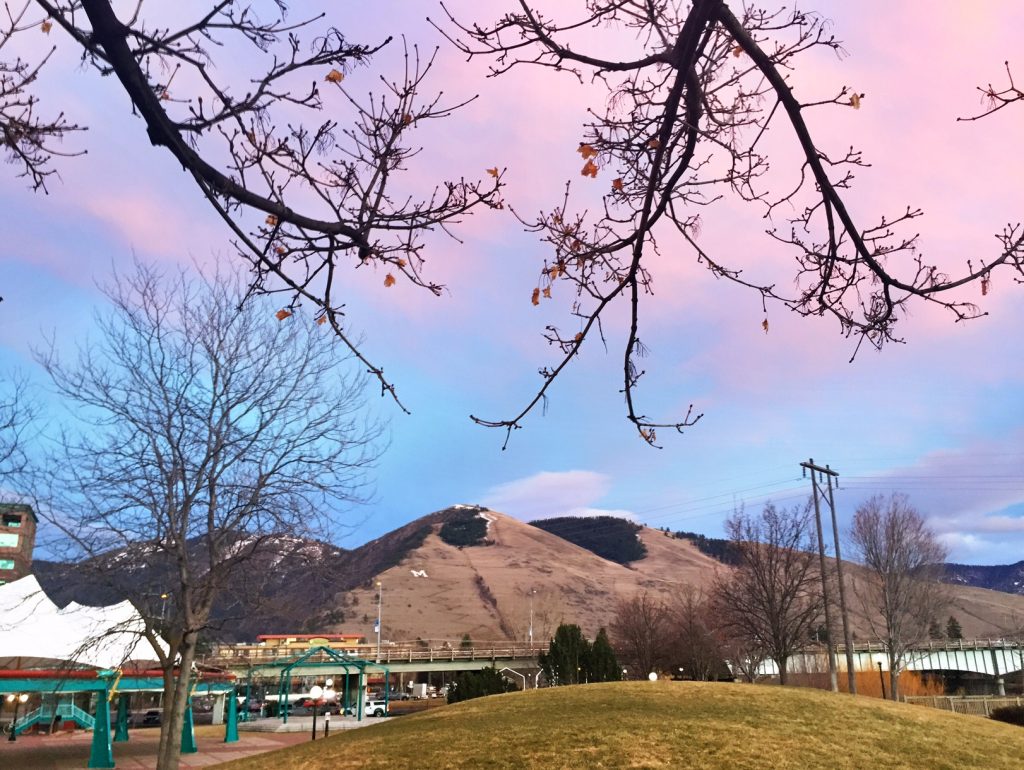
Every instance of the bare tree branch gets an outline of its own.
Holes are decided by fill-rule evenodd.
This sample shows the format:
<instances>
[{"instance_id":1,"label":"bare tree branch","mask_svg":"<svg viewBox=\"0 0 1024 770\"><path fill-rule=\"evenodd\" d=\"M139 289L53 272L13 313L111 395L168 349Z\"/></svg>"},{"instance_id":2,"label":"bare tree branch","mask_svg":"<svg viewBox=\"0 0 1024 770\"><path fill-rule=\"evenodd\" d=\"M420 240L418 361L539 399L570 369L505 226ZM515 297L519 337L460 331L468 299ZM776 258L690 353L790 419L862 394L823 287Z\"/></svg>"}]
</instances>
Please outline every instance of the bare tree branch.
<instances>
[{"instance_id":1,"label":"bare tree branch","mask_svg":"<svg viewBox=\"0 0 1024 770\"><path fill-rule=\"evenodd\" d=\"M967 261L963 275L951 276L924 262L917 250L918 235L904 232L923 212L912 207L859 219L846 200L857 168L866 165L857 149L833 154L811 132L805 118L812 109L858 109L864 96L843 85L828 99L803 100L788 83L787 74L804 63L809 52L822 49L839 53L842 47L819 17L805 12L747 7L735 14L726 0L695 0L691 4L653 3L646 0L601 0L586 3L583 17L567 23L547 18L525 0L490 25L463 23L448 12L442 30L461 53L493 60L492 77L518 66L538 66L574 74L580 82L602 83L608 92L604 113L591 112L580 147L583 177L611 176L598 213L573 213L567 192L561 203L535 219L520 218L527 230L537 233L554 251L543 267L533 301L551 297L555 286L567 285L575 294L570 310L576 328L566 332L549 326L543 335L561 354L553 366L541 368L542 383L536 395L512 418L473 420L511 432L519 427L592 335L606 339L601 324L615 305L626 304L629 319L622 334L623 387L627 416L645 441L656 446L656 428L685 429L701 418L691 409L679 419L658 422L641 413L634 396L647 350L640 336L640 307L654 285L650 268L662 237L682 238L692 249L692 258L715 275L751 290L766 311L769 300L779 302L802 316L832 315L845 335L856 339L855 352L865 340L877 348L898 338L894 328L914 300L944 307L959 322L984 314L952 291L977 280L986 294L993 270L1005 267L1019 282L1024 276L1024 227L1011 223L998 234L999 249L979 262ZM784 210L797 212L766 233L793 253L795 292L745 278L740 268L698 246L701 210L727 198L746 202L772 220ZM775 191L768 175L773 163L761 141L770 128L787 127L800 158L794 185ZM608 28L631 34L638 50L615 60L588 49L589 33ZM1008 89L983 89L994 111L1021 99L1011 77Z\"/></svg>"},{"instance_id":2,"label":"bare tree branch","mask_svg":"<svg viewBox=\"0 0 1024 770\"><path fill-rule=\"evenodd\" d=\"M169 27L155 20L158 12L139 2L128 19L120 19L109 0L34 0L47 17L27 25L19 21L27 11L12 16L6 38L0 30L0 47L14 32L58 26L99 74L116 78L143 124L151 143L172 154L232 232L240 257L252 267L252 293L281 293L288 313L303 304L326 322L397 403L396 388L362 350L360 336L349 329L345 309L349 291L343 270L367 267L385 271L385 287L403 279L436 295L444 288L425 276L424 236L434 231L454 237L452 229L477 208L501 207L501 178L441 180L428 193L414 189L404 173L421 149L411 143L417 127L449 116L467 102L428 96L424 91L434 54L423 56L415 45L405 47L405 71L395 80L380 78L381 93L358 98L343 87L344 78L391 42L391 37L375 45L354 44L320 15L290 21L284 2L217 0L198 16ZM0 66L0 130L13 125L2 147L24 166L37 188L43 185L54 149L46 140L75 128L61 118L47 123L34 118L36 99L29 90L44 59L31 66L19 61ZM330 117L308 126L300 118L334 109L340 99L352 118L348 126ZM224 65L242 58L255 63L244 82L232 82Z\"/></svg>"}]
</instances>

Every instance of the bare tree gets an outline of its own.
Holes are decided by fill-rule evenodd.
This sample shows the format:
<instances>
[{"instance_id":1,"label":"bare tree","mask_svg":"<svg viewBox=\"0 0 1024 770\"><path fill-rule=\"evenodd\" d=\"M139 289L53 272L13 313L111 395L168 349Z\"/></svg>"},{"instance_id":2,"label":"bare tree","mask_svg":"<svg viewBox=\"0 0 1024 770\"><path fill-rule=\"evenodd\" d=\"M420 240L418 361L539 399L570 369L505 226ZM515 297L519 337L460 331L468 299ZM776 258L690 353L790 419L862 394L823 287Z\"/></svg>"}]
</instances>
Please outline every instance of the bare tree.
<instances>
[{"instance_id":1,"label":"bare tree","mask_svg":"<svg viewBox=\"0 0 1024 770\"><path fill-rule=\"evenodd\" d=\"M744 647L761 650L777 664L781 684L787 684L787 665L790 657L806 645L810 629L818 622L822 609L813 539L813 518L809 502L800 508L779 509L769 502L758 517L748 515L742 510L735 512L726 523L727 532L741 558L740 562L731 572L718 574L712 588L712 602L721 625L727 636L746 641Z\"/></svg>"},{"instance_id":2,"label":"bare tree","mask_svg":"<svg viewBox=\"0 0 1024 770\"><path fill-rule=\"evenodd\" d=\"M716 630L721 646L723 657L733 674L740 676L748 683L757 683L763 676L761 669L762 664L767 657L763 647L759 641L745 636L736 629L720 627Z\"/></svg>"},{"instance_id":3,"label":"bare tree","mask_svg":"<svg viewBox=\"0 0 1024 770\"><path fill-rule=\"evenodd\" d=\"M644 677L651 672L656 672L668 662L670 623L669 612L665 604L645 591L629 600L620 601L610 628L615 647L623 661L632 667L638 676Z\"/></svg>"},{"instance_id":4,"label":"bare tree","mask_svg":"<svg viewBox=\"0 0 1024 770\"><path fill-rule=\"evenodd\" d=\"M325 533L339 510L364 498L367 489L365 473L375 459L379 428L362 417L364 378L344 373L341 345L306 318L277 319L255 299L243 304L246 284L237 278L165 279L141 266L107 291L114 311L98 318L100 338L81 345L75 361L66 363L52 346L38 357L72 411L72 426L64 429L52 458L53 487L47 517L69 540L77 557L102 570L114 558L159 567L165 594L142 580L118 585L147 617L151 641L159 631L170 651L157 650L164 673L167 708L161 730L159 768L177 767L180 735L197 645L209 626L214 605L227 592L238 593L255 572L273 576L275 560L289 557L281 548L303 536Z\"/></svg>"},{"instance_id":5,"label":"bare tree","mask_svg":"<svg viewBox=\"0 0 1024 770\"><path fill-rule=\"evenodd\" d=\"M994 269L1004 267L1018 279L1024 274L1024 227L1012 223L997 234L998 247L953 277L924 262L913 227L922 213L917 207L863 214L850 194L855 171L867 164L858 150L844 146L833 149L812 133L808 120L822 109L858 109L865 96L844 85L823 97L795 92L786 73L808 64L815 50L843 51L822 17L794 9L775 10L718 0L681 3L644 0L589 0L574 14L563 4L549 14L529 0L520 0L494 23L464 23L450 14L441 29L466 56L490 58L494 77L520 66L539 66L607 89L605 109L589 109L579 149L583 177L606 179L600 205L575 202L568 184L560 200L537 217L520 220L551 247L532 300L537 303L558 285L573 295L569 329L547 328L544 337L560 351L553 364L541 369L542 385L519 413L507 419L476 419L480 424L513 430L545 398L551 385L591 337L604 338L615 323L615 307L624 303L627 319L622 334L623 386L628 416L643 439L654 445L658 428L681 430L700 419L692 410L662 422L645 415L634 400L646 349L639 332L641 299L653 293L652 263L662 238L719 277L749 289L765 310L773 299L801 315L832 316L844 334L878 347L897 338L896 325L914 299L934 303L960 321L981 315L979 309L951 291L977 280L985 294ZM711 253L698 240L704 210L722 200L747 204L776 223L767 235L794 256L794 279L767 284L747 277L733 255ZM982 89L996 110L1021 98L1011 78L1009 87ZM775 157L764 138L772 128L791 138L792 144ZM609 29L622 31L618 42L633 49L610 58L606 44Z\"/></svg>"},{"instance_id":6,"label":"bare tree","mask_svg":"<svg viewBox=\"0 0 1024 770\"><path fill-rule=\"evenodd\" d=\"M671 607L672 641L673 660L684 669L684 674L695 680L706 681L714 677L723 665L723 650L713 622L713 611L707 597L701 589L689 585L684 587Z\"/></svg>"},{"instance_id":7,"label":"bare tree","mask_svg":"<svg viewBox=\"0 0 1024 770\"><path fill-rule=\"evenodd\" d=\"M895 493L887 498L877 495L862 503L855 512L849 536L859 557L869 572L868 580L859 584L859 598L872 631L884 644L889 663L890 695L895 701L899 696L899 677L908 650L928 639L931 620L946 608L947 593L940 581L947 552L927 525L923 516L903 494Z\"/></svg>"},{"instance_id":8,"label":"bare tree","mask_svg":"<svg viewBox=\"0 0 1024 770\"><path fill-rule=\"evenodd\" d=\"M28 382L23 376L15 375L10 377L0 377L0 493L14 491L19 476L25 471L27 463L26 444L28 431L36 416L36 409Z\"/></svg>"},{"instance_id":9,"label":"bare tree","mask_svg":"<svg viewBox=\"0 0 1024 770\"><path fill-rule=\"evenodd\" d=\"M403 182L403 172L421 149L411 143L417 127L447 117L465 103L422 92L434 55L422 55L416 46L406 46L404 73L395 80L381 79L381 93L361 97L346 89L344 77L390 43L392 38L370 45L354 43L321 15L289 19L286 3L275 0L213 0L193 17L188 10L140 1L118 15L109 0L36 0L11 13L0 31L0 45L26 29L58 37L81 49L83 64L122 87L152 144L171 154L223 220L241 257L252 266L254 292L282 292L284 305L293 312L301 302L325 321L397 401L395 390L381 369L360 352L360 339L350 333L345 317L345 268L372 267L382 270L385 287L403 279L438 295L444 287L424 277L423 234L432 231L446 232L476 207L500 207L501 176L496 168L486 182L447 179L424 191ZM43 53L35 62L0 60L0 150L16 161L37 189L44 189L55 140L74 127L61 116L43 120L33 88L36 74L50 53ZM348 126L329 116L307 126L300 118L326 112L348 114ZM241 60L253 67L235 80L230 74Z\"/></svg>"}]
</instances>

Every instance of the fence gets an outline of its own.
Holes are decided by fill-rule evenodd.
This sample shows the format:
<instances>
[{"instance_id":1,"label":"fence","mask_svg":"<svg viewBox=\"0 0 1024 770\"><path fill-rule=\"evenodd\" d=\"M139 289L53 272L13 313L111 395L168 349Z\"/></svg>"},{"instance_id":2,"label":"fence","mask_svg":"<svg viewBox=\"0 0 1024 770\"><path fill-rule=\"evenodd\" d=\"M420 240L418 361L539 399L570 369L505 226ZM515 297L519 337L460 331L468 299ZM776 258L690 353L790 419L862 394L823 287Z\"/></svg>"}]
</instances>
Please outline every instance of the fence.
<instances>
[{"instance_id":1,"label":"fence","mask_svg":"<svg viewBox=\"0 0 1024 770\"><path fill-rule=\"evenodd\" d=\"M959 696L908 696L902 699L908 703L933 707L958 713L988 717L993 709L1005 706L1024 705L1024 700L1020 697Z\"/></svg>"}]
</instances>

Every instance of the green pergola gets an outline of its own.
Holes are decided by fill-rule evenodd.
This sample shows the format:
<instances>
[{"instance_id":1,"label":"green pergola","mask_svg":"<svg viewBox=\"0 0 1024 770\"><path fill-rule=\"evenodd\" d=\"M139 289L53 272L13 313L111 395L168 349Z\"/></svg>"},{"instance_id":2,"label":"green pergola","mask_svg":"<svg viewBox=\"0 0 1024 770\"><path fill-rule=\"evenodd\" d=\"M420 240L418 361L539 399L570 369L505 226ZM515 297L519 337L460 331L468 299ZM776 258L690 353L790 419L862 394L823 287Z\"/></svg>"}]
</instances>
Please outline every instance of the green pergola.
<instances>
[{"instance_id":1,"label":"green pergola","mask_svg":"<svg viewBox=\"0 0 1024 770\"><path fill-rule=\"evenodd\" d=\"M58 717L74 720L82 724L91 719L93 733L88 768L115 769L112 743L128 741L129 696L133 692L164 691L164 679L158 672L125 673L115 670L78 669L60 670L39 670L25 669L0 671L0 695L35 693L52 696L55 700L80 693L90 693L96 696L95 714L91 715L76 707L70 700L43 706L25 715L15 727L19 732L39 722L51 722ZM226 698L225 743L238 741L236 687L232 684L201 679L193 685L192 694L203 693ZM197 752L190 695L186 709L181 738L181 753ZM111 731L110 704L118 696L118 706L113 735Z\"/></svg>"},{"instance_id":2,"label":"green pergola","mask_svg":"<svg viewBox=\"0 0 1024 770\"><path fill-rule=\"evenodd\" d=\"M364 715L364 697L367 669L383 672L386 683L390 676L389 668L376 662L352 657L338 650L323 646L316 646L296 656L271 663L262 663L249 669L246 690L246 705L250 698L253 674L271 673L277 676L279 713L284 723L288 721L292 680L297 675L317 675L340 671L344 673L342 701L344 707L350 704L349 675L357 675L355 716L361 721ZM385 685L385 702L388 702L388 687Z\"/></svg>"}]
</instances>

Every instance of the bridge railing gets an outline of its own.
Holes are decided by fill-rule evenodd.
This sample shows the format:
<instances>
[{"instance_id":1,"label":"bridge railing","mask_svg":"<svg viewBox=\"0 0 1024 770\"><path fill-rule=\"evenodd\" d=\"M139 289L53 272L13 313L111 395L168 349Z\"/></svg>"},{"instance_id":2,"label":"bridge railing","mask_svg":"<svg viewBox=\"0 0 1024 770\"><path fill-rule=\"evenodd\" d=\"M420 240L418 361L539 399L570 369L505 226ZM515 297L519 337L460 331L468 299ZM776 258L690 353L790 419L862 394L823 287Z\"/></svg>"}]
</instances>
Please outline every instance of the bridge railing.
<instances>
[{"instance_id":1,"label":"bridge railing","mask_svg":"<svg viewBox=\"0 0 1024 770\"><path fill-rule=\"evenodd\" d=\"M378 660L382 663L497 660L536 658L548 649L548 644L514 644L464 647L460 646L422 648L417 645L394 645L382 646L379 656L375 648L362 647L350 649L338 647L334 651L364 660ZM302 648L264 647L249 645L223 646L216 649L213 654L204 659L203 664L214 666L235 666L248 663L255 664L276 662L294 657L302 652Z\"/></svg>"},{"instance_id":2,"label":"bridge railing","mask_svg":"<svg viewBox=\"0 0 1024 770\"><path fill-rule=\"evenodd\" d=\"M1017 650L1024 649L1020 641L1000 639L961 639L959 640L929 640L914 646L912 651L955 651L985 649L996 649ZM885 652L886 646L882 641L869 641L867 642L854 642L853 647L854 652ZM836 645L839 653L845 652L846 646L840 643Z\"/></svg>"}]
</instances>

